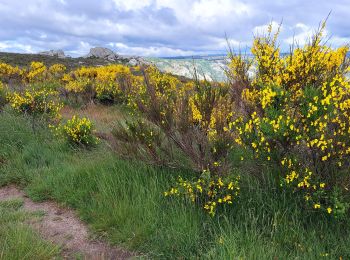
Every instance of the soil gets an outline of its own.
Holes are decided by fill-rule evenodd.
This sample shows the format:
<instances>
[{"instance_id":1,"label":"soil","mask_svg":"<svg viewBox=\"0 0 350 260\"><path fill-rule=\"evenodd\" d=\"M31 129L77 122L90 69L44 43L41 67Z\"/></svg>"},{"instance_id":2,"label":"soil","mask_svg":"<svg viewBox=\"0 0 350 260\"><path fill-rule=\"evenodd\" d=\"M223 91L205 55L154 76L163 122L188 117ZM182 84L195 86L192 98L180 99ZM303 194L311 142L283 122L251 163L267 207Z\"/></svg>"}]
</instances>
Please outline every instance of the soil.
<instances>
[{"instance_id":1,"label":"soil","mask_svg":"<svg viewBox=\"0 0 350 260\"><path fill-rule=\"evenodd\" d=\"M41 234L44 239L58 245L62 248L61 254L64 259L76 259L79 255L84 259L100 260L101 259L131 259L136 255L122 248L114 247L103 241L91 239L89 231L87 227L77 216L73 210L61 207L56 202L34 202L26 196L24 192L13 186L7 186L9 187L0 188L0 201L15 199L23 199L23 210L30 212L43 212L43 217L32 219L28 224Z\"/></svg>"}]
</instances>

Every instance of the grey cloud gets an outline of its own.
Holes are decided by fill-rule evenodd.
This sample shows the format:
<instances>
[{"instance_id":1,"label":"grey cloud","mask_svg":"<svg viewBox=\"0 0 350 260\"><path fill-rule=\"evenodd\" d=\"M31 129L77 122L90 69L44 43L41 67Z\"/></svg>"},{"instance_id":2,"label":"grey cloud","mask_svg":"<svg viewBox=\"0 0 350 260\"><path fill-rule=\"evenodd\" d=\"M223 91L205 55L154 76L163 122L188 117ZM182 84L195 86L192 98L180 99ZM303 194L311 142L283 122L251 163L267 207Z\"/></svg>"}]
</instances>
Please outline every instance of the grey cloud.
<instances>
[{"instance_id":1,"label":"grey cloud","mask_svg":"<svg viewBox=\"0 0 350 260\"><path fill-rule=\"evenodd\" d=\"M24 52L45 50L55 48L60 48L75 55L80 54L90 46L115 46L116 51L131 52L126 54L136 54L141 55L145 52L161 56L165 50L168 56L172 49L175 56L181 53L219 53L225 51L224 41L225 33L236 42L244 46L251 41L255 27L265 25L271 21L279 22L283 20L283 30L281 34L281 48L287 48L286 40L294 34L304 34L303 27L296 28L296 24L302 24L307 28L316 28L321 20L332 10L332 14L328 22L327 28L335 39L350 40L350 10L347 0L328 1L324 0L319 1L313 0L309 1L295 0L284 1L262 0L195 0L167 1L155 0L149 1L140 8L140 1L123 2L130 5L126 8L118 7L113 0L102 0L98 1L90 0L29 0L25 1L13 0L0 0L0 51L17 51ZM215 15L206 17L206 10L196 16L192 13L194 4L205 6L211 2L217 5L208 5L216 10L207 10L209 14ZM228 7L232 7L232 13L225 12ZM118 50L118 45L123 47ZM239 10L243 6L243 11Z\"/></svg>"}]
</instances>

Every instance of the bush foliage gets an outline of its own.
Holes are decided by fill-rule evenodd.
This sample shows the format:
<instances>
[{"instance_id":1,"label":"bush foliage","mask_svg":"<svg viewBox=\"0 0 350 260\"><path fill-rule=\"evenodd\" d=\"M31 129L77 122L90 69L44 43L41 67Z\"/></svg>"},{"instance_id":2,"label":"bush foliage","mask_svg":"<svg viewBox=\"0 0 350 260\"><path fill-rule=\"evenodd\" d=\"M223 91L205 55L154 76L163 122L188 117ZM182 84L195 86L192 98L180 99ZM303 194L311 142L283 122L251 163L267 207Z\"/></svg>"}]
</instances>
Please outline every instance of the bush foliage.
<instances>
[{"instance_id":1,"label":"bush foliage","mask_svg":"<svg viewBox=\"0 0 350 260\"><path fill-rule=\"evenodd\" d=\"M350 89L349 80L346 76L346 71L349 67L346 58L348 46L333 49L323 44L324 23L319 30L305 46L296 48L288 56L281 56L276 42L278 33L273 34L271 26L266 36L256 38L252 46L257 73L249 79L247 86L242 92L243 103L253 111L250 115L239 117L230 124L230 130L239 134L236 143L254 151L256 157L261 157L269 161L273 161L280 169L278 178L281 185L292 189L303 197L307 206L314 209L337 214L347 212L349 205L346 199L350 185L348 176L349 170L350 141L349 137L350 131L349 119L350 113ZM231 68L240 61L241 57L231 56Z\"/></svg>"},{"instance_id":2,"label":"bush foliage","mask_svg":"<svg viewBox=\"0 0 350 260\"><path fill-rule=\"evenodd\" d=\"M47 68L43 63L34 62L27 68L20 68L1 63L0 68L1 81L9 90L8 99L15 110L28 114L58 114L57 106L50 98L55 90L56 97L85 103L94 102L126 105L130 114L126 122L120 122L112 132L121 147L129 147L129 157L135 155L144 160L158 164L192 169L193 176L188 180L181 179L166 195L184 195L214 216L218 204L232 203L239 193L239 176L233 173L233 161L230 155L234 149L244 149L247 154L252 154L255 161L276 169L275 187L293 192L296 199L300 199L300 207L338 216L346 214L349 208L350 104L349 66L347 57L348 45L333 49L324 42L324 23L305 46L293 45L288 55L282 55L278 43L279 29L275 33L270 25L266 34L256 36L251 49L252 57L248 58L240 54L229 53L230 61L227 68L227 82L222 83L199 80L195 73L193 80L185 80L160 71L152 66L130 68L122 65L110 65L98 67L82 67L68 72L64 65L57 64ZM86 146L95 143L92 124L88 119L74 117L61 127L69 142ZM0 106L5 103L1 99L4 88L0 88Z\"/></svg>"},{"instance_id":3,"label":"bush foliage","mask_svg":"<svg viewBox=\"0 0 350 260\"><path fill-rule=\"evenodd\" d=\"M57 129L70 144L77 145L81 145L86 147L90 147L96 145L98 142L98 138L93 134L94 130L94 127L91 121L87 118L86 117L80 118L76 116L73 116L72 118L68 120L65 124L59 126Z\"/></svg>"}]
</instances>

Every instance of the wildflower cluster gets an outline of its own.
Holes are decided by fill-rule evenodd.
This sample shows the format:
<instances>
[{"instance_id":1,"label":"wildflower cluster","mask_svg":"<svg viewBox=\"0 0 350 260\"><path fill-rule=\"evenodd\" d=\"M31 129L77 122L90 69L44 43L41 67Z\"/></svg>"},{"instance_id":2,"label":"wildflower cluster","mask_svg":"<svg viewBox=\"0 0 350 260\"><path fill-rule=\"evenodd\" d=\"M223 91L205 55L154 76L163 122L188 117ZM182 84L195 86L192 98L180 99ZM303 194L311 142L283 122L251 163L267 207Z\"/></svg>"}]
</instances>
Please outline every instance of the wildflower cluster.
<instances>
[{"instance_id":1,"label":"wildflower cluster","mask_svg":"<svg viewBox=\"0 0 350 260\"><path fill-rule=\"evenodd\" d=\"M44 63L40 62L33 62L27 67L21 68L12 66L4 63L0 63L0 78L3 83L11 84L16 85L22 85L53 82L60 82L63 75L66 70L65 66L61 64L55 64L48 68L46 67Z\"/></svg>"},{"instance_id":2,"label":"wildflower cluster","mask_svg":"<svg viewBox=\"0 0 350 260\"><path fill-rule=\"evenodd\" d=\"M43 89L41 90L31 89L27 89L23 92L16 92L10 93L7 97L12 108L18 112L35 116L41 115L44 116L48 116L51 118L56 118L59 116L59 112L61 108L61 104L57 100L57 92Z\"/></svg>"},{"instance_id":3,"label":"wildflower cluster","mask_svg":"<svg viewBox=\"0 0 350 260\"><path fill-rule=\"evenodd\" d=\"M21 81L24 71L17 67L14 67L5 63L0 63L0 80L4 83L8 83L13 80Z\"/></svg>"},{"instance_id":4,"label":"wildflower cluster","mask_svg":"<svg viewBox=\"0 0 350 260\"><path fill-rule=\"evenodd\" d=\"M337 213L344 212L347 204L341 202L341 194L348 193L348 184L342 183L349 168L350 146L350 81L345 75L347 67L346 60L347 47L342 47L335 50L321 43L324 24L313 38L311 42L303 47L297 48L287 57L281 57L276 42L278 34L271 34L271 26L268 35L255 39L252 51L254 55L254 62L257 67L257 74L249 80L249 85L242 93L242 99L248 107L253 105L254 109L250 115L238 118L230 123L230 130L237 133L236 143L253 150L256 157L261 157L269 161L273 161L280 165L281 173L281 185L291 187L303 197L307 205L316 210L322 210L328 213Z\"/></svg>"},{"instance_id":5,"label":"wildflower cluster","mask_svg":"<svg viewBox=\"0 0 350 260\"><path fill-rule=\"evenodd\" d=\"M6 105L7 101L5 87L3 83L1 81L0 84L0 112L5 105Z\"/></svg>"},{"instance_id":6,"label":"wildflower cluster","mask_svg":"<svg viewBox=\"0 0 350 260\"><path fill-rule=\"evenodd\" d=\"M148 67L143 71L144 77L134 79L134 84L128 96L128 100L129 106L146 114L150 114L154 119L158 123L164 126L171 124L171 118L174 117L175 109L176 105L183 93L184 89L181 88L181 82L175 77L168 74L161 73L156 67Z\"/></svg>"},{"instance_id":7,"label":"wildflower cluster","mask_svg":"<svg viewBox=\"0 0 350 260\"><path fill-rule=\"evenodd\" d=\"M232 145L231 133L227 131L229 119L231 118L233 105L228 96L228 90L224 84L198 80L186 82L182 82L177 78L171 75L162 73L154 67L149 67L143 71L145 76L143 81L139 80L137 84L133 86L128 97L128 103L134 110L144 116L151 122L162 130L168 140L167 141L175 146L191 160L192 167L198 171L209 170L214 174L225 171L228 166L228 162L227 158L228 152Z\"/></svg>"},{"instance_id":8,"label":"wildflower cluster","mask_svg":"<svg viewBox=\"0 0 350 260\"><path fill-rule=\"evenodd\" d=\"M98 143L98 139L94 134L94 127L91 121L87 118L83 117L84 118L79 118L78 116L74 116L64 124L57 127L56 130L60 132L69 143L76 145L82 145L87 147L96 145Z\"/></svg>"},{"instance_id":9,"label":"wildflower cluster","mask_svg":"<svg viewBox=\"0 0 350 260\"><path fill-rule=\"evenodd\" d=\"M209 172L205 171L200 178L193 181L189 181L182 179L184 178L179 177L177 185L168 191L163 194L166 196L176 196L183 195L191 201L201 205L205 211L209 213L209 215L214 216L218 208L228 205L232 204L235 199L239 194L240 189L239 186L239 177L233 178L224 178L218 177L210 178L208 173Z\"/></svg>"},{"instance_id":10,"label":"wildflower cluster","mask_svg":"<svg viewBox=\"0 0 350 260\"><path fill-rule=\"evenodd\" d=\"M41 62L32 62L28 71L26 77L29 82L44 81L46 77L47 67Z\"/></svg>"},{"instance_id":11,"label":"wildflower cluster","mask_svg":"<svg viewBox=\"0 0 350 260\"><path fill-rule=\"evenodd\" d=\"M140 69L144 77L132 76L132 87L127 89L127 101L134 114L144 118L147 123L142 120L135 123L127 124L127 127L115 129L114 135L118 140L134 145L136 151L142 151L147 153L153 162L160 164L178 165L177 157L183 158L180 167L185 163L196 171L200 172L207 171L211 173L215 186L212 181L207 183L200 179L198 181L203 183L203 189L211 190L211 197L206 197L205 209L213 215L216 207L214 203L230 202L228 195L235 196L230 193L225 194L224 189L221 185L222 180L229 177L229 163L228 156L233 144L232 134L229 130L229 123L233 115L233 102L229 95L229 90L225 84L198 80L190 81L182 81L178 78L169 74L163 73L153 66ZM186 196L197 196L194 194L190 195L188 190L180 194ZM196 199L192 202L198 203L200 199Z\"/></svg>"},{"instance_id":12,"label":"wildflower cluster","mask_svg":"<svg viewBox=\"0 0 350 260\"><path fill-rule=\"evenodd\" d=\"M61 64L55 64L50 67L46 67L44 63L40 62L32 62L29 68L23 72L24 80L29 83L34 83L55 82L60 82L61 79L66 70L65 66Z\"/></svg>"},{"instance_id":13,"label":"wildflower cluster","mask_svg":"<svg viewBox=\"0 0 350 260\"><path fill-rule=\"evenodd\" d=\"M131 73L129 68L125 66L121 65L107 65L109 66L95 67L83 67L64 75L62 80L65 82L65 89L68 93L75 94L88 94L92 97L94 96L98 99L102 101L109 101L113 102L119 100L123 95L126 90L126 86L128 85L131 80Z\"/></svg>"}]
</instances>

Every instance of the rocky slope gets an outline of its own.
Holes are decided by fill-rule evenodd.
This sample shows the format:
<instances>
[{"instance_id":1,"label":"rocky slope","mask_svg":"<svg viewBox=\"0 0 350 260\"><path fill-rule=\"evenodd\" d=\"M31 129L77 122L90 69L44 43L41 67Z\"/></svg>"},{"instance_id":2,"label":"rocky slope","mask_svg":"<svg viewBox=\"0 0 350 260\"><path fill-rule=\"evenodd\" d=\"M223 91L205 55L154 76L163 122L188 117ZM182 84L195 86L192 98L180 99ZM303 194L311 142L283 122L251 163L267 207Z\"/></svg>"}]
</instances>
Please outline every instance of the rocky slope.
<instances>
[{"instance_id":1,"label":"rocky slope","mask_svg":"<svg viewBox=\"0 0 350 260\"><path fill-rule=\"evenodd\" d=\"M42 55L54 57L63 58L67 58L67 57L64 52L63 50L49 50L51 51L46 51L40 52L37 54Z\"/></svg>"}]
</instances>

